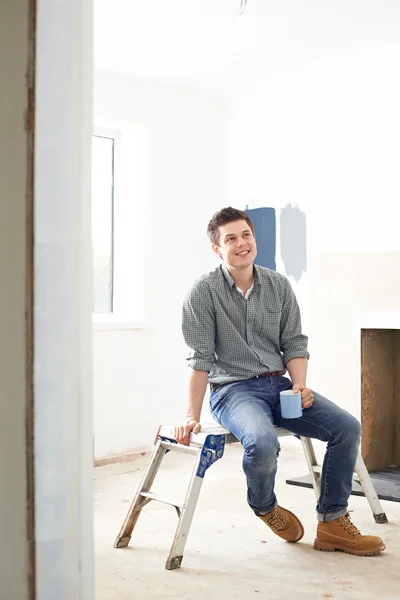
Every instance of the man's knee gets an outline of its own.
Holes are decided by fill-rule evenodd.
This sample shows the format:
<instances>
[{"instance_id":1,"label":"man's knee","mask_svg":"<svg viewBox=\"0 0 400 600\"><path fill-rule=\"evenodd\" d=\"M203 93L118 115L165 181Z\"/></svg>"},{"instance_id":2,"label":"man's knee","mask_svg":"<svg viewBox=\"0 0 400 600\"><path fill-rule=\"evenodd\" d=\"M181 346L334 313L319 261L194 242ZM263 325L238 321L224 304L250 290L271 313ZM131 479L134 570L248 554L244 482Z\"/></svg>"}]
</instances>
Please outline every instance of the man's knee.
<instances>
[{"instance_id":1,"label":"man's knee","mask_svg":"<svg viewBox=\"0 0 400 600\"><path fill-rule=\"evenodd\" d=\"M360 440L361 434L361 425L359 421L352 415L348 414L347 421L346 419L345 433L349 440L354 440L358 444Z\"/></svg>"},{"instance_id":2,"label":"man's knee","mask_svg":"<svg viewBox=\"0 0 400 600\"><path fill-rule=\"evenodd\" d=\"M341 441L349 445L357 447L359 446L361 434L361 426L359 421L352 415L350 413L344 412L344 414L338 423L339 429L335 437Z\"/></svg>"},{"instance_id":3,"label":"man's knee","mask_svg":"<svg viewBox=\"0 0 400 600\"><path fill-rule=\"evenodd\" d=\"M276 461L280 451L280 445L275 431L270 432L268 431L260 431L247 434L242 441L244 447L245 455L253 461L259 464L263 464L267 468L274 468L276 464Z\"/></svg>"}]
</instances>

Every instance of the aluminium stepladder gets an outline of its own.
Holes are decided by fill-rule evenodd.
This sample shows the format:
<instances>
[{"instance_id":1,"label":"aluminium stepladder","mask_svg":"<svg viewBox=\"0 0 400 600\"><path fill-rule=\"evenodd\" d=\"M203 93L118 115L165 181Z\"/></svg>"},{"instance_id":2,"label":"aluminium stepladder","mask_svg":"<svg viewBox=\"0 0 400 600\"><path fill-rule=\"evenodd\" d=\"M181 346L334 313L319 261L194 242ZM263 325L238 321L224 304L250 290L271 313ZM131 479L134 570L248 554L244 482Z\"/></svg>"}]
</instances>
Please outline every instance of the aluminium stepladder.
<instances>
[{"instance_id":1,"label":"aluminium stepladder","mask_svg":"<svg viewBox=\"0 0 400 600\"><path fill-rule=\"evenodd\" d=\"M208 468L223 456L226 443L233 443L238 441L229 431L214 423L203 425L200 434L191 434L189 447L177 444L173 437L173 429L169 426L161 426L157 434L154 449L146 468L140 485L136 493L120 531L114 543L114 548L122 548L128 546L133 531L141 512L145 505L152 501L164 502L174 507L178 516L178 524L168 558L165 566L167 570L177 569L181 566L184 550L205 474ZM193 455L195 460L191 477L184 501L180 506L175 501L151 491L152 486L163 458L170 451ZM386 523L387 519L375 490L369 474L360 453L356 463L354 479L360 483L371 508L376 523ZM317 500L319 499L321 468L317 462L311 438L300 437ZM278 437L290 436L294 434L282 428L275 427Z\"/></svg>"}]
</instances>

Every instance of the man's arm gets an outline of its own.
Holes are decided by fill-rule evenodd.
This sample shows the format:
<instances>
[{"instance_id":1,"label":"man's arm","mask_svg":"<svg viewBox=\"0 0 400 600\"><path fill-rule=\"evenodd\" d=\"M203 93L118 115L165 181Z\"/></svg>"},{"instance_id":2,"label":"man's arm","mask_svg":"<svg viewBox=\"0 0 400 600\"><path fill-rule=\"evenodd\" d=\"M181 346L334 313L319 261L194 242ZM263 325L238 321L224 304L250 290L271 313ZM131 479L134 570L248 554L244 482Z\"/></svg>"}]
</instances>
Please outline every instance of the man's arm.
<instances>
[{"instance_id":1,"label":"man's arm","mask_svg":"<svg viewBox=\"0 0 400 600\"><path fill-rule=\"evenodd\" d=\"M306 382L308 363L308 358L299 357L291 360L286 364L293 385L297 385L304 388L306 387Z\"/></svg>"},{"instance_id":2,"label":"man's arm","mask_svg":"<svg viewBox=\"0 0 400 600\"><path fill-rule=\"evenodd\" d=\"M208 286L203 280L195 284L185 299L183 306L182 319L182 329L186 344L190 349L188 360L191 371L189 382L187 415L183 422L175 426L175 437L178 443L189 445L189 437L191 432L198 433L200 429L200 418L202 405L208 382L208 374L212 367L215 359L215 318L213 304Z\"/></svg>"},{"instance_id":3,"label":"man's arm","mask_svg":"<svg viewBox=\"0 0 400 600\"><path fill-rule=\"evenodd\" d=\"M288 280L284 278L282 279L283 287L283 300L280 327L280 348L282 352L284 364L289 369L289 362L297 358L309 359L309 354L307 349L308 343L308 337L302 333L300 310L293 290Z\"/></svg>"},{"instance_id":4,"label":"man's arm","mask_svg":"<svg viewBox=\"0 0 400 600\"><path fill-rule=\"evenodd\" d=\"M182 310L182 331L186 344L190 350L188 357L188 362L189 366L196 370L209 372L212 368L215 358L215 318L213 302L211 297L209 288L206 282L201 280L196 282L185 298Z\"/></svg>"},{"instance_id":5,"label":"man's arm","mask_svg":"<svg viewBox=\"0 0 400 600\"><path fill-rule=\"evenodd\" d=\"M293 392L301 391L302 404L303 408L309 408L313 402L313 398L312 391L306 387L307 372L309 355L307 348L308 342L308 338L302 333L300 312L297 300L288 280L284 279L284 299L282 311L280 340L284 363L289 373L293 386Z\"/></svg>"},{"instance_id":6,"label":"man's arm","mask_svg":"<svg viewBox=\"0 0 400 600\"><path fill-rule=\"evenodd\" d=\"M312 391L306 385L306 380L308 363L308 359L300 357L293 359L287 363L287 367L293 386L293 392L301 392L302 407L305 408L311 407L314 401Z\"/></svg>"},{"instance_id":7,"label":"man's arm","mask_svg":"<svg viewBox=\"0 0 400 600\"><path fill-rule=\"evenodd\" d=\"M186 419L180 424L175 427L175 438L177 442L185 445L189 445L190 432L199 433L201 428L200 423L200 418L203 401L207 386L208 380L208 372L192 369L189 380L189 398Z\"/></svg>"}]
</instances>

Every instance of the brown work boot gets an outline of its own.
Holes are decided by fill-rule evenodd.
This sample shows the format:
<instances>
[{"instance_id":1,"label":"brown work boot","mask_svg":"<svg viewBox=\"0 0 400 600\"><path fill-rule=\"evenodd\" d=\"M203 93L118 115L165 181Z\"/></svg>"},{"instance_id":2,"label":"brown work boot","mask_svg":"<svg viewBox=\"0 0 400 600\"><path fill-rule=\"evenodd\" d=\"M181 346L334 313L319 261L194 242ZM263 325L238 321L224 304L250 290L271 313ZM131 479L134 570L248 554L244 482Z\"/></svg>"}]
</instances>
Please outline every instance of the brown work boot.
<instances>
[{"instance_id":1,"label":"brown work boot","mask_svg":"<svg viewBox=\"0 0 400 600\"><path fill-rule=\"evenodd\" d=\"M297 542L304 536L304 529L299 519L291 512L277 505L273 510L265 514L259 516L259 518L267 524L276 535L289 542Z\"/></svg>"},{"instance_id":2,"label":"brown work boot","mask_svg":"<svg viewBox=\"0 0 400 600\"><path fill-rule=\"evenodd\" d=\"M357 528L352 522L348 513L338 519L328 522L318 522L317 535L315 539L314 546L315 550L330 551L341 550L350 554L362 556L369 556L376 555L387 548L380 537L374 536L363 536Z\"/></svg>"}]
</instances>

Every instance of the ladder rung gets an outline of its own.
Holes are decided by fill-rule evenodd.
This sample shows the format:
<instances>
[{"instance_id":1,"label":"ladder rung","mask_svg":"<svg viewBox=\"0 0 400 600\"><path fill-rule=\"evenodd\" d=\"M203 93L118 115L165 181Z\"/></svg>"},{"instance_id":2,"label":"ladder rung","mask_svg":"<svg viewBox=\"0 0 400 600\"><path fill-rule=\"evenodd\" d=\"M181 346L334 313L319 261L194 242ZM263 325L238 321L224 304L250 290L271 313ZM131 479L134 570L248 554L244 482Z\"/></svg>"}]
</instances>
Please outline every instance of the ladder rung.
<instances>
[{"instance_id":1,"label":"ladder rung","mask_svg":"<svg viewBox=\"0 0 400 600\"><path fill-rule=\"evenodd\" d=\"M313 472L321 474L322 472L322 466L318 465L314 465L313 468ZM357 473L354 473L353 475L353 479L357 481L360 481L360 478Z\"/></svg>"},{"instance_id":2,"label":"ladder rung","mask_svg":"<svg viewBox=\"0 0 400 600\"><path fill-rule=\"evenodd\" d=\"M153 492L141 492L140 496L147 498L147 499L156 501L167 504L173 506L182 510L182 506L178 503L171 499L164 498L160 496L160 495Z\"/></svg>"},{"instance_id":3,"label":"ladder rung","mask_svg":"<svg viewBox=\"0 0 400 600\"><path fill-rule=\"evenodd\" d=\"M161 443L161 447L168 450L181 452L181 453L194 455L198 454L200 448L201 451L201 446L194 447L192 446L186 446L165 440L164 439Z\"/></svg>"}]
</instances>

